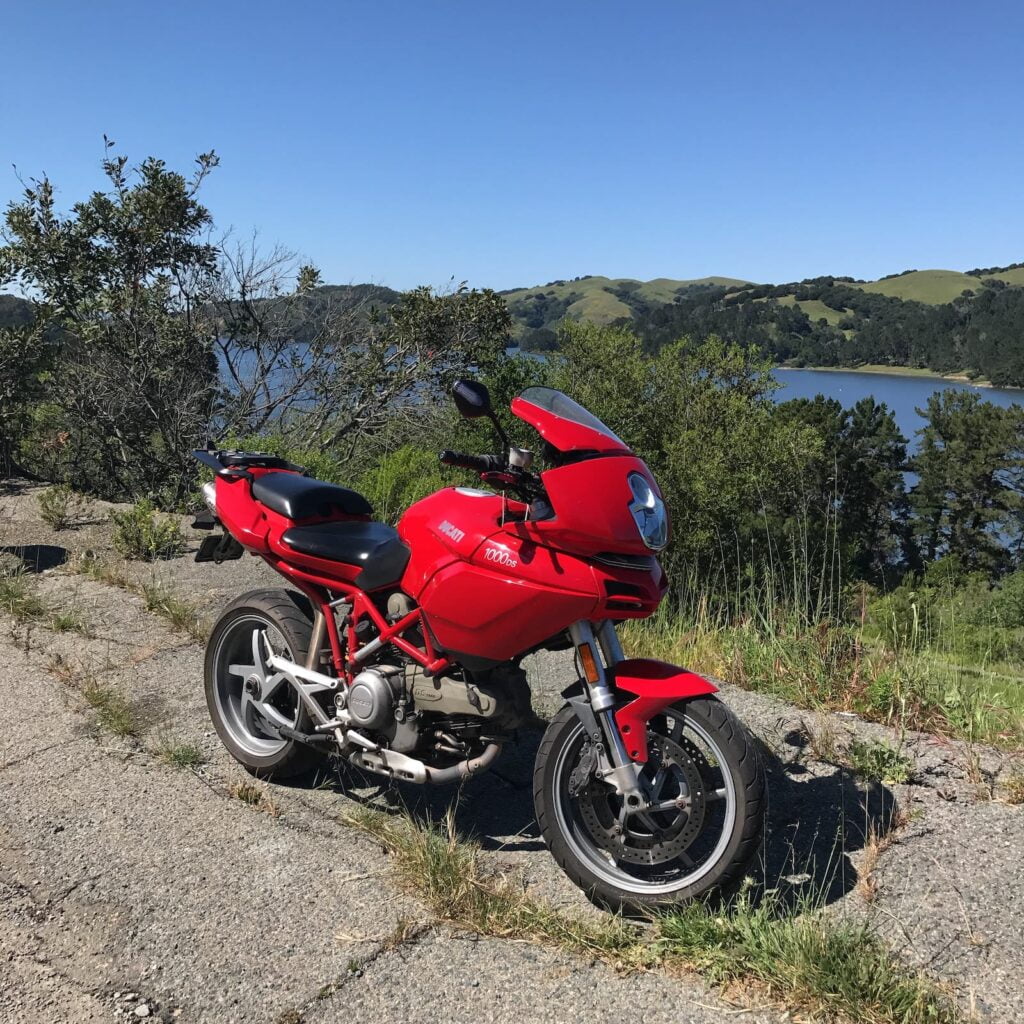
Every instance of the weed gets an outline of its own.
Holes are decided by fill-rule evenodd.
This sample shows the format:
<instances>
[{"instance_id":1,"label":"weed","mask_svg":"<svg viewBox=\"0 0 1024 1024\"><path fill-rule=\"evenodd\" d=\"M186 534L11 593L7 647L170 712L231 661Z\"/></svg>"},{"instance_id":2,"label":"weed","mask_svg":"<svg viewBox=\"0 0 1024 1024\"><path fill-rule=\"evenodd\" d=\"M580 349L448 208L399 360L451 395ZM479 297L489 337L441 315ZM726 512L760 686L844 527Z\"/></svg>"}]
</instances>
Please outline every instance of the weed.
<instances>
[{"instance_id":1,"label":"weed","mask_svg":"<svg viewBox=\"0 0 1024 1024\"><path fill-rule=\"evenodd\" d=\"M810 899L794 910L783 908L779 897L770 895L757 904L744 892L722 914L699 902L658 920L658 949L667 960L679 960L718 985L739 984L817 1019L865 1022L952 1022L959 1015L935 984L904 966L866 922L832 919Z\"/></svg>"},{"instance_id":2,"label":"weed","mask_svg":"<svg viewBox=\"0 0 1024 1024\"><path fill-rule=\"evenodd\" d=\"M209 633L209 625L202 620L199 610L195 605L178 596L169 588L157 582L142 584L142 594L148 610L158 614L169 622L174 628L187 633L197 640L205 640Z\"/></svg>"},{"instance_id":3,"label":"weed","mask_svg":"<svg viewBox=\"0 0 1024 1024\"><path fill-rule=\"evenodd\" d=\"M1024 804L1024 770L1017 768L1005 779L1002 785L1002 798L1007 804L1016 805Z\"/></svg>"},{"instance_id":4,"label":"weed","mask_svg":"<svg viewBox=\"0 0 1024 1024\"><path fill-rule=\"evenodd\" d=\"M57 532L79 524L91 514L92 500L76 492L68 484L57 484L41 492L38 499L41 518Z\"/></svg>"},{"instance_id":5,"label":"weed","mask_svg":"<svg viewBox=\"0 0 1024 1024\"><path fill-rule=\"evenodd\" d=\"M266 788L251 780L246 779L231 783L228 789L229 795L247 805L275 817L279 816L280 809L276 802L271 798Z\"/></svg>"},{"instance_id":6,"label":"weed","mask_svg":"<svg viewBox=\"0 0 1024 1024\"><path fill-rule=\"evenodd\" d=\"M142 730L137 707L121 693L112 687L106 686L91 678L81 688L82 695L87 703L95 712L97 723L106 731L118 737L137 737Z\"/></svg>"},{"instance_id":7,"label":"weed","mask_svg":"<svg viewBox=\"0 0 1024 1024\"><path fill-rule=\"evenodd\" d=\"M909 782L913 773L913 762L899 750L884 742L853 740L848 748L846 757L852 771L863 778L889 784L903 784Z\"/></svg>"},{"instance_id":8,"label":"weed","mask_svg":"<svg viewBox=\"0 0 1024 1024\"><path fill-rule=\"evenodd\" d=\"M49 608L34 592L27 576L21 572L10 575L0 575L0 610L13 618L19 624L43 620L49 613Z\"/></svg>"},{"instance_id":9,"label":"weed","mask_svg":"<svg viewBox=\"0 0 1024 1024\"><path fill-rule=\"evenodd\" d=\"M127 559L149 561L174 557L184 550L185 539L178 520L171 516L162 516L157 513L152 503L143 499L127 510L112 514L115 525L113 541L116 548Z\"/></svg>"},{"instance_id":10,"label":"weed","mask_svg":"<svg viewBox=\"0 0 1024 1024\"><path fill-rule=\"evenodd\" d=\"M56 632L76 632L86 638L91 637L91 631L88 622L78 609L70 608L52 612L49 619L49 627Z\"/></svg>"},{"instance_id":11,"label":"weed","mask_svg":"<svg viewBox=\"0 0 1024 1024\"><path fill-rule=\"evenodd\" d=\"M156 748L156 753L165 763L177 768L189 769L197 767L206 762L206 757L201 748L196 744L187 742L180 742L169 736L160 736Z\"/></svg>"},{"instance_id":12,"label":"weed","mask_svg":"<svg viewBox=\"0 0 1024 1024\"><path fill-rule=\"evenodd\" d=\"M834 722L827 716L823 715L819 717L813 728L807 728L808 747L813 757L819 761L829 764L834 764L840 759L839 740L839 733Z\"/></svg>"},{"instance_id":13,"label":"weed","mask_svg":"<svg viewBox=\"0 0 1024 1024\"><path fill-rule=\"evenodd\" d=\"M74 570L100 582L126 589L132 589L133 584L123 565L107 560L99 558L93 551L87 550L81 554L72 566Z\"/></svg>"},{"instance_id":14,"label":"weed","mask_svg":"<svg viewBox=\"0 0 1024 1024\"><path fill-rule=\"evenodd\" d=\"M438 917L482 934L542 943L601 959L619 969L660 967L699 970L721 985L740 985L770 1002L798 1010L802 1016L833 1021L893 1024L914 1021L949 1024L958 1020L957 1011L933 982L900 963L866 923L835 920L810 898L794 910L775 894L755 903L748 888L725 908L693 903L673 913L653 918L650 930L610 915L602 918L575 916L530 897L514 879L485 871L476 845L458 840L451 808L442 827L424 825L359 807L343 820L381 843L392 856L401 882L425 900Z\"/></svg>"}]
</instances>

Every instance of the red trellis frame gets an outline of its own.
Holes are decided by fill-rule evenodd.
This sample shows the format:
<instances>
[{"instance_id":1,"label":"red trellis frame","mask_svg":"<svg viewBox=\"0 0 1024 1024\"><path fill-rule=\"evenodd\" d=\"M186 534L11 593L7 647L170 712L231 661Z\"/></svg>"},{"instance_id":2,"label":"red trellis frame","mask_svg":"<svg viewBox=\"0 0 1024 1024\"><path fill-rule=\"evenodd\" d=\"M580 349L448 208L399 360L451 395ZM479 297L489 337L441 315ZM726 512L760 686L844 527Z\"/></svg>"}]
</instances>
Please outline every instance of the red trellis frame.
<instances>
[{"instance_id":1,"label":"red trellis frame","mask_svg":"<svg viewBox=\"0 0 1024 1024\"><path fill-rule=\"evenodd\" d=\"M350 684L360 664L353 658L358 649L354 626L365 616L371 620L376 628L381 645L392 644L420 664L430 674L441 672L450 665L449 659L438 654L431 641L430 634L420 608L416 608L395 623L388 623L364 591L347 583L298 568L279 559L267 557L267 561L279 572L291 579L323 615L336 671ZM352 601L348 659L342 649L339 626L332 604L331 591L341 595ZM425 649L419 649L401 634L418 625Z\"/></svg>"}]
</instances>

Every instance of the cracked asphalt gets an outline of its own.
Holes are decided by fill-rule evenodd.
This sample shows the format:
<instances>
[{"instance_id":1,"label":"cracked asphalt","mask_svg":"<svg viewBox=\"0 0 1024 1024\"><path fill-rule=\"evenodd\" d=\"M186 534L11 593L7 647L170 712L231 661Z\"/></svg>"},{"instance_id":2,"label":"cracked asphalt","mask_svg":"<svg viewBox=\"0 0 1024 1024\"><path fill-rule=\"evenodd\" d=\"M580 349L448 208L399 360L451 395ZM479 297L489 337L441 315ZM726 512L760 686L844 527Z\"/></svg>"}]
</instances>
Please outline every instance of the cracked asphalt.
<instances>
[{"instance_id":1,"label":"cracked asphalt","mask_svg":"<svg viewBox=\"0 0 1024 1024\"><path fill-rule=\"evenodd\" d=\"M36 566L35 585L46 601L81 612L91 637L0 620L0 699L10 711L0 743L0 1014L13 1023L154 1020L292 1024L368 1018L384 1021L618 1020L631 1015L653 1022L725 1022L738 1011L694 976L617 973L601 964L538 946L467 934L438 923L416 896L399 889L380 845L339 823L350 800L391 808L395 797L367 777L323 775L302 785L266 787L273 814L230 797L231 784L245 777L223 752L208 722L202 694L202 646L147 611L139 596L72 572L76 551L109 547L109 529L101 524L55 535L39 521L34 489L9 485L0 499L0 546ZM725 697L765 742L771 793L769 823L759 868L771 880L819 887L834 912L871 917L901 955L948 980L981 1020L1024 1020L1021 990L1024 810L979 798L978 775L962 747L918 735L904 740L917 768L913 786L864 786L841 769L812 759L805 739L818 716L729 687ZM535 895L580 912L596 914L545 853L533 822L529 780L536 734L460 795L459 829L476 837L494 867L519 874ZM188 556L155 566L131 566L138 582L158 579L211 612L243 589L280 584L271 571L251 558L219 567L194 564ZM116 689L132 700L143 728L138 741L101 733L75 685L86 678ZM551 711L572 670L563 657L543 656L528 665L539 711ZM866 832L897 820L904 822L874 869L876 895L868 902L860 885ZM154 752L166 738L198 745L209 760L191 771L169 767ZM415 814L439 816L455 793L402 789L400 797ZM991 781L1008 768L1004 755L980 750L978 764ZM838 730L894 740L881 726L838 720ZM782 1020L782 1009L742 1012L745 1021Z\"/></svg>"}]
</instances>

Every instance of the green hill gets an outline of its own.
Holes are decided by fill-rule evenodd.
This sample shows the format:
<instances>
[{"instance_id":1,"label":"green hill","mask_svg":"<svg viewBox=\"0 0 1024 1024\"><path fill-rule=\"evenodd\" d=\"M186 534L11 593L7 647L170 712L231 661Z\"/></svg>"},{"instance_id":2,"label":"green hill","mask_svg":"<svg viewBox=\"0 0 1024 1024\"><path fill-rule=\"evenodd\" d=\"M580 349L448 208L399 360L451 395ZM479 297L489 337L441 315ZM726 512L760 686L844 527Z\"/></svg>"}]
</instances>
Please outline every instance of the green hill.
<instances>
[{"instance_id":1,"label":"green hill","mask_svg":"<svg viewBox=\"0 0 1024 1024\"><path fill-rule=\"evenodd\" d=\"M548 326L567 316L573 319L605 324L624 318L632 318L638 305L648 306L672 303L679 294L694 289L744 286L750 282L717 276L688 280L661 278L645 281L626 278L613 279L597 275L550 282L544 286L516 289L502 293L517 321L529 330Z\"/></svg>"},{"instance_id":2,"label":"green hill","mask_svg":"<svg viewBox=\"0 0 1024 1024\"><path fill-rule=\"evenodd\" d=\"M908 301L915 301L930 304L944 304L952 301L961 295L964 290L978 291L984 287L981 278L957 271L934 269L930 270L917 270L867 283L859 283L852 285L864 290ZM1015 283L1024 284L1024 274ZM1020 272L1008 271L1012 274Z\"/></svg>"}]
</instances>

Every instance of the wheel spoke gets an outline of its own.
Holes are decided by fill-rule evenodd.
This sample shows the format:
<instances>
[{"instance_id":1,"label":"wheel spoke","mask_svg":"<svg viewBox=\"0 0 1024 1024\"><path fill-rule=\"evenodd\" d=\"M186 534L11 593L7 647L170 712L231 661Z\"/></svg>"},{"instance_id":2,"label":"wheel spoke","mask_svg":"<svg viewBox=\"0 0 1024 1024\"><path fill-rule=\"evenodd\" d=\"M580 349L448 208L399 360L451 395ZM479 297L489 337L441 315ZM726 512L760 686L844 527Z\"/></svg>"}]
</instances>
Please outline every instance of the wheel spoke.
<instances>
[{"instance_id":1,"label":"wheel spoke","mask_svg":"<svg viewBox=\"0 0 1024 1024\"><path fill-rule=\"evenodd\" d=\"M661 765L658 769L651 783L649 793L649 800L653 802L658 799L661 794L667 774L666 768Z\"/></svg>"},{"instance_id":2,"label":"wheel spoke","mask_svg":"<svg viewBox=\"0 0 1024 1024\"><path fill-rule=\"evenodd\" d=\"M256 665L229 664L228 671L229 674L242 677L244 679L256 671Z\"/></svg>"},{"instance_id":3,"label":"wheel spoke","mask_svg":"<svg viewBox=\"0 0 1024 1024\"><path fill-rule=\"evenodd\" d=\"M723 787L709 792L705 796L706 803L711 803L723 800L727 797L727 790Z\"/></svg>"},{"instance_id":4,"label":"wheel spoke","mask_svg":"<svg viewBox=\"0 0 1024 1024\"><path fill-rule=\"evenodd\" d=\"M265 679L267 672L263 654L262 640L265 634L261 629L254 629L252 633L252 647L253 659L256 673L260 676L261 680Z\"/></svg>"},{"instance_id":5,"label":"wheel spoke","mask_svg":"<svg viewBox=\"0 0 1024 1024\"><path fill-rule=\"evenodd\" d=\"M253 706L257 713L262 716L274 726L291 728L294 720L289 718L272 705L268 703L255 703L254 701Z\"/></svg>"},{"instance_id":6,"label":"wheel spoke","mask_svg":"<svg viewBox=\"0 0 1024 1024\"><path fill-rule=\"evenodd\" d=\"M276 692L285 678L284 674L279 672L266 678L261 685L261 702L266 703Z\"/></svg>"}]
</instances>

